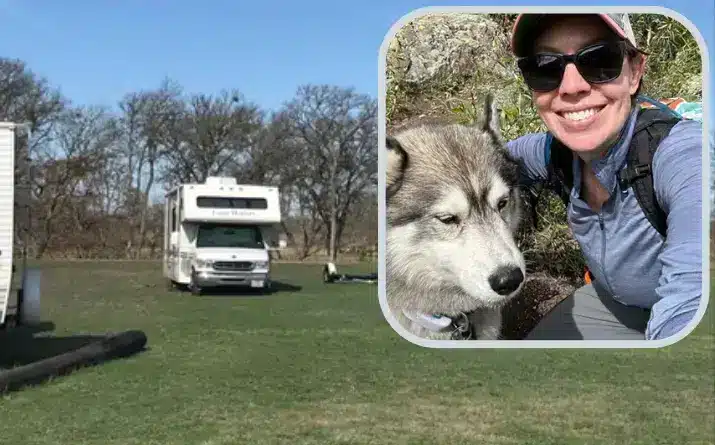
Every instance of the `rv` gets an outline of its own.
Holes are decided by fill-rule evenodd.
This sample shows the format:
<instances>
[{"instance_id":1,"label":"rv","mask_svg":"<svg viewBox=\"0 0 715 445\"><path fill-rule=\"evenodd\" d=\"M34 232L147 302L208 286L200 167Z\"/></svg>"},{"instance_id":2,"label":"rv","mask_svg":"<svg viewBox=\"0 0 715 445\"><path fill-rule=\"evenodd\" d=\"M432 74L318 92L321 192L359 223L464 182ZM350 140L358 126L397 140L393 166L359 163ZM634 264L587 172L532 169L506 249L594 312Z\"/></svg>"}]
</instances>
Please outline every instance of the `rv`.
<instances>
[{"instance_id":1,"label":"rv","mask_svg":"<svg viewBox=\"0 0 715 445\"><path fill-rule=\"evenodd\" d=\"M40 277L39 269L27 266L27 243L30 225L30 181L28 155L29 134L24 125L0 121L0 328L5 329L20 325L34 325L40 322Z\"/></svg>"},{"instance_id":2,"label":"rv","mask_svg":"<svg viewBox=\"0 0 715 445\"><path fill-rule=\"evenodd\" d=\"M164 217L164 247L163 272L171 287L186 286L193 294L200 294L203 288L230 286L246 286L265 290L269 288L271 267L270 251L286 247L286 242L280 235L281 212L278 188L269 186L237 184L234 177L208 177L204 183L188 183L177 186L166 194Z\"/></svg>"}]
</instances>

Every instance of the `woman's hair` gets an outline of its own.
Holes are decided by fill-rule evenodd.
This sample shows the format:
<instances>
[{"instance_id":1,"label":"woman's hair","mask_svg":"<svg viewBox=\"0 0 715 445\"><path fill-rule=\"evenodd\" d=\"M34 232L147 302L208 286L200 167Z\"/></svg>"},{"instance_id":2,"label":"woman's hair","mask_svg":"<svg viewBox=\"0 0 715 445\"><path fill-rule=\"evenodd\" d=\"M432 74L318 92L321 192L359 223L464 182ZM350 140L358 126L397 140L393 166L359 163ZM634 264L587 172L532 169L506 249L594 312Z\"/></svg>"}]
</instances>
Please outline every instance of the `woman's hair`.
<instances>
[{"instance_id":1,"label":"woman's hair","mask_svg":"<svg viewBox=\"0 0 715 445\"><path fill-rule=\"evenodd\" d=\"M625 42L626 46L626 56L632 69L640 59L646 54L632 45L632 43L626 40ZM635 105L637 101L637 97L640 93L642 89L644 73L642 74L638 86L635 92L631 97L632 105Z\"/></svg>"}]
</instances>

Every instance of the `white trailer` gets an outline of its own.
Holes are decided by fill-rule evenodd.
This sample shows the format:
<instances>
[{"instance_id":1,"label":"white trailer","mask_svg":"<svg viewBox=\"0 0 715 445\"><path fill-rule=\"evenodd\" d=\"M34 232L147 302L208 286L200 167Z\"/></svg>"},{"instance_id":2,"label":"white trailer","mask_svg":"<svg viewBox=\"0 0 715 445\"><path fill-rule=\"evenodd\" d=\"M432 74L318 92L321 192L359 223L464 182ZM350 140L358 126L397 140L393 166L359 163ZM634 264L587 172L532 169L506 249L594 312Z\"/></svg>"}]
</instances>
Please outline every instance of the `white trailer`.
<instances>
[{"instance_id":1,"label":"white trailer","mask_svg":"<svg viewBox=\"0 0 715 445\"><path fill-rule=\"evenodd\" d=\"M235 178L225 177L208 177L204 184L187 183L177 186L166 194L164 217L164 248L163 273L172 288L177 285L186 285L193 294L200 294L203 288L230 286L246 286L263 289L269 289L271 268L270 251L286 247L285 239L280 238L281 213L278 187L237 184Z\"/></svg>"},{"instance_id":2,"label":"white trailer","mask_svg":"<svg viewBox=\"0 0 715 445\"><path fill-rule=\"evenodd\" d=\"M27 239L30 228L30 173L27 150L29 134L24 125L7 122L0 122L0 328L4 329L18 325L32 325L40 322L40 274L39 269L27 266Z\"/></svg>"}]
</instances>

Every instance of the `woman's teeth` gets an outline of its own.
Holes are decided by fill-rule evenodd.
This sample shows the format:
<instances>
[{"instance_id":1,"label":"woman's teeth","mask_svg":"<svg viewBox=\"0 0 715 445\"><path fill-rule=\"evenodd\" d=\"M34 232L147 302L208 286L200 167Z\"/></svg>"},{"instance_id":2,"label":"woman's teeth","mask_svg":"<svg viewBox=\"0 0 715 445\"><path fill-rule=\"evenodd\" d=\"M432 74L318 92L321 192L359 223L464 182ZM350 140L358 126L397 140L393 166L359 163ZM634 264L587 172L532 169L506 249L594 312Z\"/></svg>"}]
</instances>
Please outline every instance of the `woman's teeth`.
<instances>
[{"instance_id":1,"label":"woman's teeth","mask_svg":"<svg viewBox=\"0 0 715 445\"><path fill-rule=\"evenodd\" d=\"M566 119L574 121L579 121L584 120L596 114L599 110L597 107L577 112L569 112L563 114Z\"/></svg>"}]
</instances>

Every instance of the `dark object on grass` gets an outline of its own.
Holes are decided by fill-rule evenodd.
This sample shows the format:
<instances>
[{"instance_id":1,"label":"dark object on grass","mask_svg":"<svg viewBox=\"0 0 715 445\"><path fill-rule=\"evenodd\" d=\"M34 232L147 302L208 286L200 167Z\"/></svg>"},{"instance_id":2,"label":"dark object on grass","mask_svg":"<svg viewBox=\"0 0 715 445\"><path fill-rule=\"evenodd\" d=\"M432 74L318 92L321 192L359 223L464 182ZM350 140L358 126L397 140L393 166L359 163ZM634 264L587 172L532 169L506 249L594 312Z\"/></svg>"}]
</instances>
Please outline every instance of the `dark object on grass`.
<instances>
[{"instance_id":1,"label":"dark object on grass","mask_svg":"<svg viewBox=\"0 0 715 445\"><path fill-rule=\"evenodd\" d=\"M337 268L333 262L327 262L323 268L323 283L374 283L377 281L378 277L377 273L367 274L342 274L338 273Z\"/></svg>"},{"instance_id":2,"label":"dark object on grass","mask_svg":"<svg viewBox=\"0 0 715 445\"><path fill-rule=\"evenodd\" d=\"M110 335L71 351L31 363L0 372L0 392L14 391L23 386L40 383L52 377L67 374L80 367L96 365L113 359L125 357L138 353L144 348L147 338L144 332L136 330L129 330L121 333Z\"/></svg>"}]
</instances>

